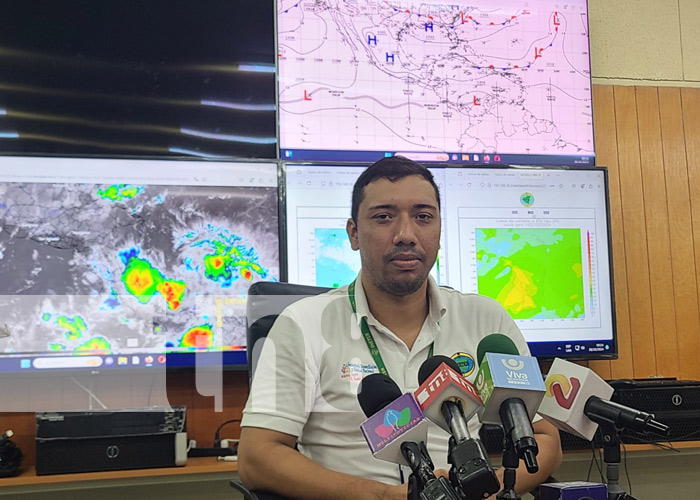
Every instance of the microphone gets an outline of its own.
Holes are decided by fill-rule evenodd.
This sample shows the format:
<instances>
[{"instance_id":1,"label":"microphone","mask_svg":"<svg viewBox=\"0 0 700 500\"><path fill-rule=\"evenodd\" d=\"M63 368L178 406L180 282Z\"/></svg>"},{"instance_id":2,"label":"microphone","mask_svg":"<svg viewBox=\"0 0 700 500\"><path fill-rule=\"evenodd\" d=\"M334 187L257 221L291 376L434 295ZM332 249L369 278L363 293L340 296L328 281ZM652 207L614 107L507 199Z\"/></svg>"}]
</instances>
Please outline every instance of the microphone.
<instances>
[{"instance_id":1,"label":"microphone","mask_svg":"<svg viewBox=\"0 0 700 500\"><path fill-rule=\"evenodd\" d=\"M428 424L421 409L415 400L413 395L409 393L402 395L398 385L388 376L378 373L374 373L363 378L358 388L358 401L364 413L368 418L360 426L362 432L374 457L389 462L410 466L401 449L401 443L406 442L426 442L427 436Z\"/></svg>"},{"instance_id":2,"label":"microphone","mask_svg":"<svg viewBox=\"0 0 700 500\"><path fill-rule=\"evenodd\" d=\"M478 500L497 492L500 488L500 484L481 441L470 436L467 421L481 409L482 403L473 385L463 377L456 362L445 356L433 356L425 361L420 367L418 375L420 385L415 394L426 417L451 434L449 442L448 461L452 466L450 470L450 480L462 498L468 500Z\"/></svg>"},{"instance_id":3,"label":"microphone","mask_svg":"<svg viewBox=\"0 0 700 500\"><path fill-rule=\"evenodd\" d=\"M434 466L425 446L427 438L427 422L412 394L402 394L397 384L386 375L375 373L363 378L358 389L358 400L363 411L368 419L361 424L361 429L373 454L377 458L402 465L408 465L412 471L409 481L408 500L460 500L445 478L437 478L433 472Z\"/></svg>"},{"instance_id":4,"label":"microphone","mask_svg":"<svg viewBox=\"0 0 700 500\"><path fill-rule=\"evenodd\" d=\"M599 425L602 433L608 498L635 500L631 496L626 494L619 482L619 466L621 459L619 431L624 428L640 432L650 432L667 436L670 427L655 420L654 415L643 412L609 401L614 391L609 385L590 369L556 358L545 381L547 392L538 412L557 428L591 441Z\"/></svg>"},{"instance_id":5,"label":"microphone","mask_svg":"<svg viewBox=\"0 0 700 500\"><path fill-rule=\"evenodd\" d=\"M599 424L612 424L618 429L627 429L639 432L646 432L667 436L670 428L655 419L654 415L624 406L609 400L615 390L590 369L564 360L556 358L545 381L546 394L538 411L540 415L559 429L592 442Z\"/></svg>"},{"instance_id":6,"label":"microphone","mask_svg":"<svg viewBox=\"0 0 700 500\"><path fill-rule=\"evenodd\" d=\"M477 356L479 360L479 370L476 377L476 388L484 403L484 408L480 415L480 422L499 425L503 427L507 443L511 443L516 453L524 462L529 473L536 473L539 469L536 458L538 448L531 423L538 409L545 392L545 388L537 361L532 357L519 355L518 349L510 338L501 334L491 334L482 339L477 348Z\"/></svg>"},{"instance_id":7,"label":"microphone","mask_svg":"<svg viewBox=\"0 0 700 500\"><path fill-rule=\"evenodd\" d=\"M455 361L445 356L434 356L424 361L419 369L418 376L419 387L415 391L416 398L426 417L435 423L448 433L468 434L467 426L457 419L443 415L443 403L450 402L461 407L462 420L467 421L482 408L482 401L473 385L461 375L459 367ZM452 425L459 427L453 431ZM454 414L451 409L450 414Z\"/></svg>"}]
</instances>

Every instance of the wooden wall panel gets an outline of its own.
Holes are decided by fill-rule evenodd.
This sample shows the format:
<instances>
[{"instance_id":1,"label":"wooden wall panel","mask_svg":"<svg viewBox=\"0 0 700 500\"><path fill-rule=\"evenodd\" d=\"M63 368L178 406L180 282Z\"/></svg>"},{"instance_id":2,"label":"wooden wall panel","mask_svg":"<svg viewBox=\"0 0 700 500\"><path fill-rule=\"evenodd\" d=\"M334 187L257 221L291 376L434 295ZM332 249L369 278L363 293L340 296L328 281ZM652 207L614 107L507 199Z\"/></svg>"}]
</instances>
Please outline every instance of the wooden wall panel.
<instances>
[{"instance_id":1,"label":"wooden wall panel","mask_svg":"<svg viewBox=\"0 0 700 500\"><path fill-rule=\"evenodd\" d=\"M664 163L668 201L668 212L672 262L674 311L678 345L678 354L677 358L679 377L700 380L700 330L700 314L698 308L698 289L695 270L695 253L693 247L693 230L690 198L691 186L689 181L683 111L680 89L674 88L659 88L659 103L664 152ZM661 333L665 338L670 330L670 324L668 329ZM695 107L696 116L700 109ZM700 189L697 183L695 189ZM652 268L656 267L654 261Z\"/></svg>"},{"instance_id":2,"label":"wooden wall panel","mask_svg":"<svg viewBox=\"0 0 700 500\"><path fill-rule=\"evenodd\" d=\"M610 174L610 199L619 359L610 363L610 378L664 376L700 380L700 288L700 89L594 86L594 117L598 164L608 166ZM605 363L590 363L606 379Z\"/></svg>"},{"instance_id":3,"label":"wooden wall panel","mask_svg":"<svg viewBox=\"0 0 700 500\"><path fill-rule=\"evenodd\" d=\"M638 122L635 88L615 86L614 91L621 193L622 215L624 221L625 263L616 263L616 265L626 265L630 310L630 323L632 343L632 355L635 377L645 377L657 375L651 308L651 301L647 236L639 143Z\"/></svg>"},{"instance_id":4,"label":"wooden wall panel","mask_svg":"<svg viewBox=\"0 0 700 500\"><path fill-rule=\"evenodd\" d=\"M168 399L172 405L186 405L188 409L188 419L187 426L189 439L196 439L198 446L211 446L214 434L218 426L227 420L240 419L248 395L248 376L247 371L223 372L223 406L222 411L216 411L214 397L199 394L195 381L195 373L191 370L180 373L176 373L168 376ZM226 438L237 437L240 433L239 424L230 424L225 427L221 437Z\"/></svg>"},{"instance_id":5,"label":"wooden wall panel","mask_svg":"<svg viewBox=\"0 0 700 500\"><path fill-rule=\"evenodd\" d=\"M658 88L652 87L638 87L636 91L640 153L642 172L643 204L647 236L650 282L651 306L656 371L651 374L658 374L668 377L678 377L678 353L674 301L672 266L669 231L669 222L660 117Z\"/></svg>"},{"instance_id":6,"label":"wooden wall panel","mask_svg":"<svg viewBox=\"0 0 700 500\"><path fill-rule=\"evenodd\" d=\"M690 190L690 203L691 207L693 243L695 258L695 270L696 282L700 290L700 89L682 89L682 101L684 125L684 134L686 141L686 153L688 173L688 179ZM689 268L687 272L693 272Z\"/></svg>"},{"instance_id":7,"label":"wooden wall panel","mask_svg":"<svg viewBox=\"0 0 700 500\"><path fill-rule=\"evenodd\" d=\"M609 168L609 180L612 244L613 259L617 262L625 262L624 232L621 205L614 95L612 86L593 86L593 115L595 130L595 145L598 164ZM589 366L604 379L632 377L633 371L630 333L626 269L624 265L613 266L617 320L618 348L620 354L619 359L612 362L604 361L590 362Z\"/></svg>"}]
</instances>

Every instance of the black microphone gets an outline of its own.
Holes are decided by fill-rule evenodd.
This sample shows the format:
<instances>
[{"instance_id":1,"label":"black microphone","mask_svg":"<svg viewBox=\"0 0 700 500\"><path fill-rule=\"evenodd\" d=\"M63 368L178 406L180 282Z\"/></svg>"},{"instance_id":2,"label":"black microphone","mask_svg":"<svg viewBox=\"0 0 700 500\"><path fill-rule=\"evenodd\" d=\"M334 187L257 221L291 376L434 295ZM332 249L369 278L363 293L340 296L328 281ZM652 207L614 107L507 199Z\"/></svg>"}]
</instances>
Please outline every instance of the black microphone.
<instances>
[{"instance_id":1,"label":"black microphone","mask_svg":"<svg viewBox=\"0 0 700 500\"><path fill-rule=\"evenodd\" d=\"M638 410L595 396L591 396L586 402L584 408L584 414L591 420L599 424L608 422L612 424L619 429L625 429L645 433L647 432L663 436L669 436L669 426L655 420L655 415Z\"/></svg>"},{"instance_id":2,"label":"black microphone","mask_svg":"<svg viewBox=\"0 0 700 500\"><path fill-rule=\"evenodd\" d=\"M513 447L518 457L523 460L529 473L535 474L539 469L536 457L539 451L531 422L545 393L545 389L536 360L532 357L520 356L517 348L510 338L501 334L491 334L483 338L479 343L477 350L479 365L476 386L484 402L484 410L480 417L482 423L499 424L503 427L507 446Z\"/></svg>"},{"instance_id":3,"label":"black microphone","mask_svg":"<svg viewBox=\"0 0 700 500\"><path fill-rule=\"evenodd\" d=\"M401 451L408 464L412 471L408 485L408 500L461 500L450 484L444 477L436 477L434 473L434 466L425 446L424 442L417 443L411 442L405 442L401 444Z\"/></svg>"},{"instance_id":4,"label":"black microphone","mask_svg":"<svg viewBox=\"0 0 700 500\"><path fill-rule=\"evenodd\" d=\"M401 391L397 384L389 377L380 373L372 373L363 378L358 388L358 401L364 414L369 417L384 408L390 403L402 395Z\"/></svg>"},{"instance_id":5,"label":"black microphone","mask_svg":"<svg viewBox=\"0 0 700 500\"><path fill-rule=\"evenodd\" d=\"M517 454L524 462L529 473L533 474L538 472L539 468L536 457L539 451L537 442L534 437L534 431L525 405L521 398L514 397L504 400L499 409L499 413L504 431L504 435L510 439Z\"/></svg>"},{"instance_id":6,"label":"black microphone","mask_svg":"<svg viewBox=\"0 0 700 500\"><path fill-rule=\"evenodd\" d=\"M613 388L590 369L556 358L551 367L545 383L547 390L546 395L537 412L559 429L592 442L599 425L616 429L626 429L637 432L657 434L663 436L668 435L669 426L655 420L655 416L620 404L609 400L613 394Z\"/></svg>"},{"instance_id":7,"label":"black microphone","mask_svg":"<svg viewBox=\"0 0 700 500\"><path fill-rule=\"evenodd\" d=\"M479 401L478 398L468 399L468 393L458 398L448 396L446 392L446 397L436 399L433 404L440 404L440 412L451 434L449 441L448 463L452 466L449 473L451 483L464 500L479 500L499 491L500 484L483 445L478 438L471 438L462 402L469 401L472 409L471 417L478 410L481 404L475 405L473 401ZM421 387L435 373L440 370L441 364L445 364L454 371L457 377L462 377L459 367L455 361L445 356L433 356L425 361L420 367L418 376ZM431 414L426 412L426 416L431 420ZM436 422L439 426L442 422Z\"/></svg>"}]
</instances>

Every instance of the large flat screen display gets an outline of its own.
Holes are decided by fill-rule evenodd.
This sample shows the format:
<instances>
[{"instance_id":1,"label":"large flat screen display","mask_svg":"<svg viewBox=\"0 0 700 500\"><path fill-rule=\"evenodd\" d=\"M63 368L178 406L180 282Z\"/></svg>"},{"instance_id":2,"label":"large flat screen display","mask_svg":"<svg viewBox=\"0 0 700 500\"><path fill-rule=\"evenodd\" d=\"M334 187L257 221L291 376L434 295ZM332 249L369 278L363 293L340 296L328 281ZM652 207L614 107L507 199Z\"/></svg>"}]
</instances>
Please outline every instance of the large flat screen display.
<instances>
[{"instance_id":1,"label":"large flat screen display","mask_svg":"<svg viewBox=\"0 0 700 500\"><path fill-rule=\"evenodd\" d=\"M2 83L0 90L0 146L2 153L72 155L186 156L234 159L276 159L277 151L274 0L208 0L186 1L160 0L35 0L4 3L0 24Z\"/></svg>"},{"instance_id":2,"label":"large flat screen display","mask_svg":"<svg viewBox=\"0 0 700 500\"><path fill-rule=\"evenodd\" d=\"M374 161L389 153L427 162L550 165L594 165L594 153L587 9L586 0L562 3L551 0L501 0L453 1L371 0L308 2L281 0L277 2L277 22L279 81L280 145L282 159L289 161Z\"/></svg>"},{"instance_id":3,"label":"large flat screen display","mask_svg":"<svg viewBox=\"0 0 700 500\"><path fill-rule=\"evenodd\" d=\"M276 164L184 161L18 157L0 157L0 360L0 371L27 371L65 368L78 369L123 369L161 364L194 366L194 355L216 354L223 363L245 365L245 301L251 282L280 279L277 168Z\"/></svg>"},{"instance_id":4,"label":"large flat screen display","mask_svg":"<svg viewBox=\"0 0 700 500\"><path fill-rule=\"evenodd\" d=\"M606 168L543 168L445 167L431 169L441 186L443 228L437 278L439 283L465 292L486 295L500 302L522 330L533 354L541 357L606 358L617 356L616 345ZM313 285L341 286L354 278L360 267L358 252L351 251L345 230L345 222L350 215L349 201L353 182L364 168L297 165L287 165L287 233L289 281Z\"/></svg>"}]
</instances>

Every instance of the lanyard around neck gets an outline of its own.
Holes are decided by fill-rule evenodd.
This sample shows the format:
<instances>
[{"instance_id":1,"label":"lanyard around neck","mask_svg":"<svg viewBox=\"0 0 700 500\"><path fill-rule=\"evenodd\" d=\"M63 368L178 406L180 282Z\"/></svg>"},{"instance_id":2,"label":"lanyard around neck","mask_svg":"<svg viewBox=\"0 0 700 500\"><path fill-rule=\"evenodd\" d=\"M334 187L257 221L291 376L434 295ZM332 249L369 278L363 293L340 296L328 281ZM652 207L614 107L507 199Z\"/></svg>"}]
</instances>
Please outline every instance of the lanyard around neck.
<instances>
[{"instance_id":1,"label":"lanyard around neck","mask_svg":"<svg viewBox=\"0 0 700 500\"><path fill-rule=\"evenodd\" d=\"M381 354L368 325L366 316L361 317L361 324L360 326L363 337L378 369L383 375L389 376L388 372L382 358ZM356 300L355 295L356 279L348 286L348 293L349 299L353 313L357 313ZM433 356L434 346L434 341L430 346L428 357L429 358Z\"/></svg>"}]
</instances>

